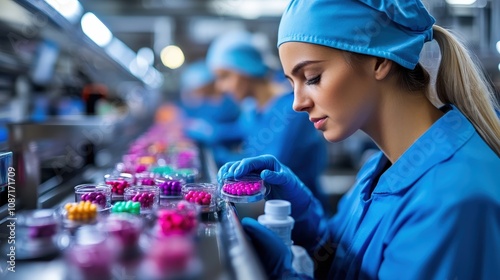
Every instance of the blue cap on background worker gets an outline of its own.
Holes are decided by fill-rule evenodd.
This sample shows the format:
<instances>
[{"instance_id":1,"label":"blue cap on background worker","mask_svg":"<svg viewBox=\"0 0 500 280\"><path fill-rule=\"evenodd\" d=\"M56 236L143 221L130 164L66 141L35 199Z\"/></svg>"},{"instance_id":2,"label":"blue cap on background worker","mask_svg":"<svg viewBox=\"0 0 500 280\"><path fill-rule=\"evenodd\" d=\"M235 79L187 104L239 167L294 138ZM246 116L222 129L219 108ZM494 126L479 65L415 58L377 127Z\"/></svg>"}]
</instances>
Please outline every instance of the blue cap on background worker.
<instances>
[{"instance_id":1,"label":"blue cap on background worker","mask_svg":"<svg viewBox=\"0 0 500 280\"><path fill-rule=\"evenodd\" d=\"M238 103L229 95L216 91L214 87L214 76L203 60L199 60L188 65L182 71L180 82L180 86L181 104L188 118L186 122L185 129L186 134L193 139L203 143L212 145L230 142L238 140L240 137L225 138L226 133L217 127L220 124L227 125L236 121L240 113L240 109Z\"/></svg>"}]
</instances>

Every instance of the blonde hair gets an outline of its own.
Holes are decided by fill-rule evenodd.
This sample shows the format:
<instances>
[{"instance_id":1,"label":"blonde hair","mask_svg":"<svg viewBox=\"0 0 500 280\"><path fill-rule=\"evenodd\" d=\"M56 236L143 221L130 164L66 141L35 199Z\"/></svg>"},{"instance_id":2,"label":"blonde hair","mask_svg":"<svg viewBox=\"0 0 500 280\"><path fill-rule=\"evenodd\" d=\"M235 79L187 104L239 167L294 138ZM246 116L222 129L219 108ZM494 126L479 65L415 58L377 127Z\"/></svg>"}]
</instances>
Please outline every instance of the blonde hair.
<instances>
[{"instance_id":1,"label":"blonde hair","mask_svg":"<svg viewBox=\"0 0 500 280\"><path fill-rule=\"evenodd\" d=\"M480 69L473 61L464 45L457 40L454 35L447 30L435 24L433 28L434 34L434 38L437 42L441 51L441 62L437 73L435 90L437 95L441 102L454 104L469 120L488 145L500 156L500 121L494 110L500 108L496 100L494 91L490 84Z\"/></svg>"},{"instance_id":2,"label":"blonde hair","mask_svg":"<svg viewBox=\"0 0 500 280\"><path fill-rule=\"evenodd\" d=\"M434 37L439 46L441 54L441 60L437 74L435 89L430 89L431 76L419 62L414 69L409 69L397 64L393 65L392 73L396 75L400 87L411 92L417 92L422 91L426 93L427 97L434 105L443 104L453 104L468 118L480 135L496 154L500 156L500 121L495 111L500 109L493 89L481 70L474 62L464 45L456 39L454 35L440 26L433 25ZM359 65L368 55L346 52L344 54L347 62L354 66Z\"/></svg>"}]
</instances>

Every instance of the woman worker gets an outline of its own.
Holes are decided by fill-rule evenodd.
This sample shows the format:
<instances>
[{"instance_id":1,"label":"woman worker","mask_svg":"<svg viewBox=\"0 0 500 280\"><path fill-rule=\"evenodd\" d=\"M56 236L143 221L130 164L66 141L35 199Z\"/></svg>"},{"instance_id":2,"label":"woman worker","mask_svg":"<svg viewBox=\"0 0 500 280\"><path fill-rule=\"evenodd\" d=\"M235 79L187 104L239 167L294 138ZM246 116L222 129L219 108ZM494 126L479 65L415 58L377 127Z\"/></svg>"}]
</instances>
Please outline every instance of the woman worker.
<instances>
[{"instance_id":1,"label":"woman worker","mask_svg":"<svg viewBox=\"0 0 500 280\"><path fill-rule=\"evenodd\" d=\"M181 104L187 118L185 129L186 134L193 139L208 145L226 144L230 144L236 141L241 140L241 136L232 135L222 132L213 131L219 125L227 125L236 122L240 113L240 109L237 102L230 96L222 93L215 90L214 81L214 77L211 71L207 66L204 60L200 60L190 64L184 68L181 74L180 85L180 94Z\"/></svg>"},{"instance_id":2,"label":"woman worker","mask_svg":"<svg viewBox=\"0 0 500 280\"><path fill-rule=\"evenodd\" d=\"M292 214L296 223L292 233L295 243L306 248L316 265L315 277L334 279L500 279L500 123L495 113L496 104L493 92L463 46L450 32L438 26L420 1L340 0L318 0L312 1L292 0L282 16L278 36L280 58L285 72L294 88L295 96L293 109L308 112L311 120L328 141L341 141L359 129L368 134L382 151L368 161L359 172L355 186L341 199L336 216L326 221L318 203L302 182L281 162L268 155L250 158L223 166L219 171L219 178L238 177L250 172L258 172L265 181L274 185L269 197L289 200L292 204ZM290 264L290 251L269 231L252 219L243 219L243 225L262 259L271 279L293 274ZM442 55L435 88L430 88L428 72L419 64L419 55L425 42L435 39L439 45ZM443 106L436 107L428 99L434 90Z\"/></svg>"},{"instance_id":3,"label":"woman worker","mask_svg":"<svg viewBox=\"0 0 500 280\"><path fill-rule=\"evenodd\" d=\"M234 98L242 103L242 112L236 127L232 128L219 129L227 134L240 133L244 136L242 149L236 152L221 148L214 150L217 163L224 163L262 154L271 154L291 168L295 173L327 207L327 202L319 187L319 177L326 167L327 159L326 143L308 120L307 114L294 112L292 108L293 94L272 83L270 70L264 61L262 53L253 41L253 35L246 32L233 32L218 37L210 46L207 53L207 65L214 71L216 78L216 86L218 90L231 94Z\"/></svg>"}]
</instances>

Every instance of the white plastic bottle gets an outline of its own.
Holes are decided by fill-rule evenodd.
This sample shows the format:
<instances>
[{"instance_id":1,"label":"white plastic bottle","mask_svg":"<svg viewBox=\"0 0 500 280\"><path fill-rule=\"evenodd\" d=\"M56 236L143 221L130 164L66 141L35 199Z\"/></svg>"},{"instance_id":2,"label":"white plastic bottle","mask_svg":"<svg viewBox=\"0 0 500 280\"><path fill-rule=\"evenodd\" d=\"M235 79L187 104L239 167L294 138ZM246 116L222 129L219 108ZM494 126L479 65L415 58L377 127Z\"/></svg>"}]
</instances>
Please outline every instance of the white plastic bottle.
<instances>
[{"instance_id":1,"label":"white plastic bottle","mask_svg":"<svg viewBox=\"0 0 500 280\"><path fill-rule=\"evenodd\" d=\"M283 200L269 200L265 202L264 212L265 214L258 217L258 222L276 233L283 241L286 245L290 247L293 254L292 268L298 273L306 275L312 278L314 277L314 266L313 262L303 247L295 245L292 245L291 234L294 224L294 219L290 216L291 212L291 206L290 202Z\"/></svg>"}]
</instances>

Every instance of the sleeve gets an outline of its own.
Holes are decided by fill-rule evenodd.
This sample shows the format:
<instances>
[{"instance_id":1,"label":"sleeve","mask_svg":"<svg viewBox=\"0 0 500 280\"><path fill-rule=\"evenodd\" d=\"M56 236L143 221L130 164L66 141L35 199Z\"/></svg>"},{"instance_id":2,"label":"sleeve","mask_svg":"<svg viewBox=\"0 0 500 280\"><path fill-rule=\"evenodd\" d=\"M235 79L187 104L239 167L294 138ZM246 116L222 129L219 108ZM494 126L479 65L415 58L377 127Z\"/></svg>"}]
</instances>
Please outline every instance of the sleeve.
<instances>
[{"instance_id":1,"label":"sleeve","mask_svg":"<svg viewBox=\"0 0 500 280\"><path fill-rule=\"evenodd\" d=\"M245 131L243 127L240 119L235 120L237 121L222 123L214 123L214 139L216 143L220 143L226 141L242 140L245 136Z\"/></svg>"},{"instance_id":2,"label":"sleeve","mask_svg":"<svg viewBox=\"0 0 500 280\"><path fill-rule=\"evenodd\" d=\"M228 162L241 160L244 158L244 154L232 151L228 147L221 145L217 145L213 147L213 149L214 159L218 166L222 166L224 164Z\"/></svg>"},{"instance_id":3,"label":"sleeve","mask_svg":"<svg viewBox=\"0 0 500 280\"><path fill-rule=\"evenodd\" d=\"M252 128L250 128L251 133L245 138L245 146L243 150L244 157L257 156L264 154L270 154L274 156L287 166L293 166L293 161L296 161L295 151L308 145L314 138L318 136L314 128L308 119L307 114L294 111L292 107L293 99L293 95L288 95L280 98L268 111L264 116L256 117Z\"/></svg>"},{"instance_id":4,"label":"sleeve","mask_svg":"<svg viewBox=\"0 0 500 280\"><path fill-rule=\"evenodd\" d=\"M402 218L402 223L397 226L392 237L388 241L379 273L379 279L500 279L500 205L491 198L475 196L450 205L443 201L435 205L439 207L425 207L418 209L414 209L413 213Z\"/></svg>"}]
</instances>

